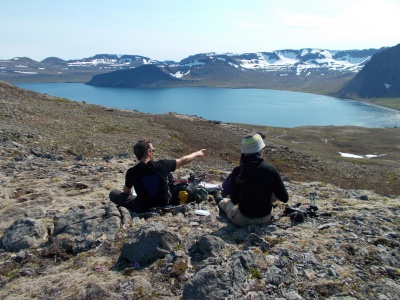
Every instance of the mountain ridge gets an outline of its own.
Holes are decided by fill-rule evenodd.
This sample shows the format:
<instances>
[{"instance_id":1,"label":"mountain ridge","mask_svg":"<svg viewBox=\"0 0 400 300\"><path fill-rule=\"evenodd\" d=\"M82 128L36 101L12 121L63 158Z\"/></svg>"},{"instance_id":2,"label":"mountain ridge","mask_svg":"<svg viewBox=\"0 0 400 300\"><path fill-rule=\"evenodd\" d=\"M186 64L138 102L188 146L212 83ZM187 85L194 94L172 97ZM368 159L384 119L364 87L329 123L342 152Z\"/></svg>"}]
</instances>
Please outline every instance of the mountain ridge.
<instances>
[{"instance_id":1,"label":"mountain ridge","mask_svg":"<svg viewBox=\"0 0 400 300\"><path fill-rule=\"evenodd\" d=\"M295 50L289 49L239 54L228 53L218 54L213 52L195 54L183 59L179 62L169 61L157 61L145 56L137 55L97 54L91 57L66 61L55 57L50 57L39 62L26 58L15 58L7 60L0 60L0 80L12 83L43 82L89 82L93 76L117 70L134 68L148 64L157 66L169 71L169 75L176 78L189 80L186 84L196 84L206 86L252 87L280 89L286 89L285 85L274 78L286 76L283 81L286 85L289 77L294 82L289 85L289 90L310 91L314 88L317 93L327 93L337 88L351 77L355 75L372 56L386 48L355 50L328 50L309 48ZM218 67L223 65L237 81L230 82L226 80ZM325 76L331 82L332 88L323 84L319 87L319 78ZM198 69L210 67L204 73ZM218 77L213 74L212 70L219 72ZM233 72L229 67L235 68L238 72ZM195 74L199 74L203 77L195 78ZM339 80L344 76L347 80ZM313 86L312 81L318 82ZM306 83L302 84L303 79Z\"/></svg>"},{"instance_id":2,"label":"mountain ridge","mask_svg":"<svg viewBox=\"0 0 400 300\"><path fill-rule=\"evenodd\" d=\"M348 50L331 50L311 48L305 48L296 50L290 49L238 54L209 52L191 55L178 62L172 61L158 61L145 56L137 55L97 54L91 57L66 61L56 57L49 57L39 62L26 57L15 58L10 60L0 60L0 80L14 84L19 83L77 82L98 86L155 88L168 87L194 87L253 88L282 90L326 95L335 97L359 100L400 110L400 104L397 100L400 95L400 91L396 92L396 85L385 82L385 88L392 87L389 94L382 94L384 98L379 98L374 94L362 93L351 91L349 84L367 66L366 70L370 69L371 59L377 55L394 47L383 47L378 49ZM148 69L139 67L147 65L159 67L150 74L138 72ZM390 59L377 64L387 65L391 63ZM365 90L370 89L373 84L365 84ZM378 68L374 67L372 72Z\"/></svg>"},{"instance_id":3,"label":"mountain ridge","mask_svg":"<svg viewBox=\"0 0 400 300\"><path fill-rule=\"evenodd\" d=\"M334 51L307 48L297 50L286 49L268 52L238 54L227 53L223 54L209 53L201 53L190 56L177 63L166 64L155 61L144 61L158 66L168 75L182 80L173 82L175 86L199 86L241 88L260 88L290 90L305 92L313 92L327 94L339 88L355 75L373 55L384 48L377 49ZM100 86L109 86L110 75L99 75L95 85ZM128 78L133 82L130 87L134 87L138 84L134 79ZM112 60L118 58L112 55L107 57ZM130 86L125 81L121 86ZM156 76L153 81L160 81ZM90 80L87 84L93 84ZM118 71L118 76L122 75Z\"/></svg>"}]
</instances>

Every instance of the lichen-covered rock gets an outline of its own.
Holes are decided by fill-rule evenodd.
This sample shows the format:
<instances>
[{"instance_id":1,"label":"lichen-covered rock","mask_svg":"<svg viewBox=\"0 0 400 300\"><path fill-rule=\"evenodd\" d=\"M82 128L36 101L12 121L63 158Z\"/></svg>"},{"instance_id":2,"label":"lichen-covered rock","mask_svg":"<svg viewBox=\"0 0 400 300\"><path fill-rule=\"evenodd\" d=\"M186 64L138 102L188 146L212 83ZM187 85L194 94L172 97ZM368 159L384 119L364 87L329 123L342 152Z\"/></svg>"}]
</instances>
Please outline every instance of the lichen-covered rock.
<instances>
[{"instance_id":1,"label":"lichen-covered rock","mask_svg":"<svg viewBox=\"0 0 400 300\"><path fill-rule=\"evenodd\" d=\"M198 270L195 274L192 280L185 285L182 296L182 299L224 299L231 298L233 299L241 293L241 289L245 283L248 272L247 270L251 267L255 267L254 256L250 253L252 252L234 251L227 262L221 265L217 264L210 264Z\"/></svg>"},{"instance_id":2,"label":"lichen-covered rock","mask_svg":"<svg viewBox=\"0 0 400 300\"><path fill-rule=\"evenodd\" d=\"M157 222L148 222L138 230L130 233L131 240L124 244L121 251L121 258L129 261L133 263L140 263L141 265L149 263L159 258L163 258L172 251L176 247L180 244L179 236L164 225Z\"/></svg>"},{"instance_id":3,"label":"lichen-covered rock","mask_svg":"<svg viewBox=\"0 0 400 300\"><path fill-rule=\"evenodd\" d=\"M40 220L29 218L24 218L14 222L6 231L6 232L2 237L0 241L1 247L9 251L20 251L18 250L34 247L38 247L42 243L43 243L47 240L48 234L47 228L45 224Z\"/></svg>"},{"instance_id":4,"label":"lichen-covered rock","mask_svg":"<svg viewBox=\"0 0 400 300\"><path fill-rule=\"evenodd\" d=\"M121 216L117 216L118 209L115 209L107 207L98 207L91 209L87 209L83 206L79 206L68 210L67 212L58 215L55 224L53 238L53 242L59 240L63 240L62 245L68 245L68 250L76 254L80 252L86 251L100 244L105 239L111 240L114 239L121 226ZM66 240L71 241L66 244ZM112 202L111 207L115 206Z\"/></svg>"},{"instance_id":5,"label":"lichen-covered rock","mask_svg":"<svg viewBox=\"0 0 400 300\"><path fill-rule=\"evenodd\" d=\"M209 235L205 236L202 236L199 240L199 250L203 255L210 256L219 256L221 251L225 247L225 243L221 238Z\"/></svg>"}]
</instances>

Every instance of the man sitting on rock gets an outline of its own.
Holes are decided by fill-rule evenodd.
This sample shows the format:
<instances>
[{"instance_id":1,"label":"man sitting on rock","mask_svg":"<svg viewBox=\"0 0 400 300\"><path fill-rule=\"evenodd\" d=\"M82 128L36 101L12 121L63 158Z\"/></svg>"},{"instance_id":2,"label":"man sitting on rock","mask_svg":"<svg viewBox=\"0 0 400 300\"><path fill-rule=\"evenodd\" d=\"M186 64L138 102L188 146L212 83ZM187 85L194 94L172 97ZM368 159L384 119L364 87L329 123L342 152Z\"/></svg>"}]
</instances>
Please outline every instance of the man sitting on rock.
<instances>
[{"instance_id":1,"label":"man sitting on rock","mask_svg":"<svg viewBox=\"0 0 400 300\"><path fill-rule=\"evenodd\" d=\"M261 136L259 133L246 136L242 140L240 166L233 169L229 186L229 193L230 197L217 202L219 206L226 214L229 219L234 223L240 226L245 226L255 224L269 223L271 221L273 201L279 200L286 203L289 197L278 170L272 165L266 162L262 157L263 150L265 145Z\"/></svg>"},{"instance_id":2,"label":"man sitting on rock","mask_svg":"<svg viewBox=\"0 0 400 300\"><path fill-rule=\"evenodd\" d=\"M125 178L125 184L122 192L116 189L111 191L109 196L111 201L115 203L119 206L123 206L135 212L139 213L148 212L150 207L163 207L169 205L170 195L168 189L168 183L167 178L170 173L182 166L188 164L198 157L204 157L205 148L175 160L169 160L165 159L154 161L155 149L150 141L146 140L139 140L133 147L134 154L139 161L139 163L127 170ZM132 187L137 195L136 197L132 195Z\"/></svg>"}]
</instances>

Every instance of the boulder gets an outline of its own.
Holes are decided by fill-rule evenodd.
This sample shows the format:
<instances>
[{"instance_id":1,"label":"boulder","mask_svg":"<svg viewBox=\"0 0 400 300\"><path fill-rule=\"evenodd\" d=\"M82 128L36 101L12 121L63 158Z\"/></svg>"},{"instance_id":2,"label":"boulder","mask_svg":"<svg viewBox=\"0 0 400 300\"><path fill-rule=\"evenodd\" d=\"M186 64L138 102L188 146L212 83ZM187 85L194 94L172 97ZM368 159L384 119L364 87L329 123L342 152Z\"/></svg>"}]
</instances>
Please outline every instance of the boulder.
<instances>
[{"instance_id":1,"label":"boulder","mask_svg":"<svg viewBox=\"0 0 400 300\"><path fill-rule=\"evenodd\" d=\"M191 281L185 285L182 296L182 299L200 300L207 299L211 300L214 299L228 299L229 291L232 287L232 279L234 275L231 267L212 265L208 265L201 269L196 273Z\"/></svg>"},{"instance_id":2,"label":"boulder","mask_svg":"<svg viewBox=\"0 0 400 300\"><path fill-rule=\"evenodd\" d=\"M225 246L225 243L221 238L209 235L205 236L202 236L199 241L199 250L203 255L210 256L219 256L221 251L222 251Z\"/></svg>"},{"instance_id":3,"label":"boulder","mask_svg":"<svg viewBox=\"0 0 400 300\"><path fill-rule=\"evenodd\" d=\"M46 242L48 235L48 231L46 226L41 220L37 220L32 218L24 218L14 222L6 231L6 233L1 237L0 244L2 248L8 251L20 251L18 250L34 247L38 247L42 243Z\"/></svg>"},{"instance_id":4,"label":"boulder","mask_svg":"<svg viewBox=\"0 0 400 300\"><path fill-rule=\"evenodd\" d=\"M133 263L138 263L142 266L152 262L159 258L163 258L172 251L173 251L176 246L180 244L180 239L174 232L166 228L163 224L156 222L150 222L145 224L138 230L130 234L131 240L123 245L120 258L125 259Z\"/></svg>"},{"instance_id":5,"label":"boulder","mask_svg":"<svg viewBox=\"0 0 400 300\"><path fill-rule=\"evenodd\" d=\"M248 275L248 269L257 267L256 266L254 255L249 251L234 251L229 259L226 263L221 265L215 264L209 264L197 271L190 282L185 285L183 290L182 299L189 299L194 300L199 299L235 299L235 297L239 295Z\"/></svg>"}]
</instances>

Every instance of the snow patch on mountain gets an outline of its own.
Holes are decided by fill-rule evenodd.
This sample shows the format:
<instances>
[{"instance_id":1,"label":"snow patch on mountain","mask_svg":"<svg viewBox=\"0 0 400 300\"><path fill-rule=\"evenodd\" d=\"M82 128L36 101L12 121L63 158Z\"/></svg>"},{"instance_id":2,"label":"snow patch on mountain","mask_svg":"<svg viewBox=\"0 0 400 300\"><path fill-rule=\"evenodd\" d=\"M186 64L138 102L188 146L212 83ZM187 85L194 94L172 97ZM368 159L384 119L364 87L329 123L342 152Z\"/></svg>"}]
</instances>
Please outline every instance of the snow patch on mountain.
<instances>
[{"instance_id":1,"label":"snow patch on mountain","mask_svg":"<svg viewBox=\"0 0 400 300\"><path fill-rule=\"evenodd\" d=\"M33 75L38 74L38 72L34 72L24 71L13 71L16 73L25 74L29 74Z\"/></svg>"},{"instance_id":2,"label":"snow patch on mountain","mask_svg":"<svg viewBox=\"0 0 400 300\"><path fill-rule=\"evenodd\" d=\"M293 59L286 57L280 53L276 52L271 53L256 53L257 58L248 60L249 59L238 59L242 68L249 69L262 69L269 70L273 71L280 70L284 67L290 66L299 62L295 59Z\"/></svg>"},{"instance_id":3,"label":"snow patch on mountain","mask_svg":"<svg viewBox=\"0 0 400 300\"><path fill-rule=\"evenodd\" d=\"M198 60L194 60L196 61L191 61L187 63L183 64L172 65L175 67L186 67L201 66L205 65L205 62L201 62Z\"/></svg>"},{"instance_id":4,"label":"snow patch on mountain","mask_svg":"<svg viewBox=\"0 0 400 300\"><path fill-rule=\"evenodd\" d=\"M175 73L170 73L171 76L177 78L181 78L189 74L190 72L190 70L186 71L188 72L183 73L180 71L179 71Z\"/></svg>"},{"instance_id":5,"label":"snow patch on mountain","mask_svg":"<svg viewBox=\"0 0 400 300\"><path fill-rule=\"evenodd\" d=\"M347 54L348 55L344 55L337 58L338 61L345 61L349 63L350 64L360 64L365 62L369 59L368 58L362 57L353 57Z\"/></svg>"},{"instance_id":6,"label":"snow patch on mountain","mask_svg":"<svg viewBox=\"0 0 400 300\"><path fill-rule=\"evenodd\" d=\"M333 58L337 51L322 50L316 49L302 49L300 50L282 50L270 52L256 53L255 52L256 58L248 59L244 56L240 56L237 60L242 68L249 69L262 69L268 71L284 71L289 69L287 68L295 68L297 76L305 69L318 68L324 67L333 70L344 70L354 72L358 72L362 67L364 63L370 59L370 56L364 57L353 57L348 54L339 57L341 59Z\"/></svg>"},{"instance_id":7,"label":"snow patch on mountain","mask_svg":"<svg viewBox=\"0 0 400 300\"><path fill-rule=\"evenodd\" d=\"M292 50L288 49L284 50L278 50L267 52L261 52L240 54L211 52L195 55L192 60L188 61L187 59L179 63L168 64L168 66L174 68L189 68L203 66L214 62L218 62L226 63L238 69L242 69L269 71L279 71L283 72L290 71L298 75L303 71L308 69L325 68L335 71L342 71L358 72L362 67L371 57L370 55L360 55L356 50L343 51L308 48L309 49ZM138 56L106 55L96 55L94 58L77 61L69 62L68 66L81 66L90 65L95 66L100 65L112 67L126 67L141 60L141 64L154 64L167 65L157 61ZM182 72L178 76L185 75L184 71L179 71ZM307 72L308 76L311 73Z\"/></svg>"},{"instance_id":8,"label":"snow patch on mountain","mask_svg":"<svg viewBox=\"0 0 400 300\"><path fill-rule=\"evenodd\" d=\"M231 62L228 62L229 65L234 67L238 69L240 68L240 66Z\"/></svg>"}]
</instances>

